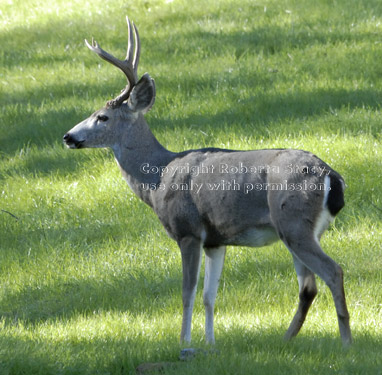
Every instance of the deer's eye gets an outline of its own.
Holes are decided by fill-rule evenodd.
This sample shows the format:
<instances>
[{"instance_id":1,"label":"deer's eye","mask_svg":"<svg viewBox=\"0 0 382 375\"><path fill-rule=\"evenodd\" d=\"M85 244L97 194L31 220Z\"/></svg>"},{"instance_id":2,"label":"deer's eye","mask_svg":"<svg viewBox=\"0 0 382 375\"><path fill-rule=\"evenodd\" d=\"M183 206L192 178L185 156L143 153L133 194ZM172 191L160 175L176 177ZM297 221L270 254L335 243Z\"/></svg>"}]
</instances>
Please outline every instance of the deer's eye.
<instances>
[{"instance_id":1,"label":"deer's eye","mask_svg":"<svg viewBox=\"0 0 382 375\"><path fill-rule=\"evenodd\" d=\"M109 119L108 116L104 115L98 115L97 117L97 121L98 120L102 122L105 122Z\"/></svg>"}]
</instances>

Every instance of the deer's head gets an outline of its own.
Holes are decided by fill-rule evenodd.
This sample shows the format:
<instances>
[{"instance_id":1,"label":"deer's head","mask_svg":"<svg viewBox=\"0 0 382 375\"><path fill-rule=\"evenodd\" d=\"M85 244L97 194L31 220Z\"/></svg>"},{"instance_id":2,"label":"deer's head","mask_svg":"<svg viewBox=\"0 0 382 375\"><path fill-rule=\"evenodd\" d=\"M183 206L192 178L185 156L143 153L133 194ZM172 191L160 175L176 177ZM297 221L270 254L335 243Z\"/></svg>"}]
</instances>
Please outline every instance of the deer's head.
<instances>
[{"instance_id":1,"label":"deer's head","mask_svg":"<svg viewBox=\"0 0 382 375\"><path fill-rule=\"evenodd\" d=\"M66 145L70 148L79 148L112 147L117 143L121 134L129 131L128 127L135 126L142 119L142 115L149 111L153 105L155 100L155 85L154 81L146 72L138 82L137 72L140 54L140 43L138 31L135 25L126 17L128 28L128 43L127 54L125 60L120 60L103 50L96 41L92 40L91 45L86 39L85 42L88 48L113 65L119 68L125 75L127 79L127 85L121 93L114 99L108 101L105 107L95 112L89 117L77 125L64 135L63 139Z\"/></svg>"}]
</instances>

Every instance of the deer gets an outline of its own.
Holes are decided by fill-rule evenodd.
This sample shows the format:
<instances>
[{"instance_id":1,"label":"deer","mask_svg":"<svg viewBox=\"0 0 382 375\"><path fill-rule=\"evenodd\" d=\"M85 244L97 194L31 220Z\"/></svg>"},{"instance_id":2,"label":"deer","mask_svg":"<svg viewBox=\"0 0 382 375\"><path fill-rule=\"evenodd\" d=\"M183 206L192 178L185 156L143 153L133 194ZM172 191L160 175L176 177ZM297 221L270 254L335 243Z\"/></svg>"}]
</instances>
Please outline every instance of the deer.
<instances>
[{"instance_id":1,"label":"deer","mask_svg":"<svg viewBox=\"0 0 382 375\"><path fill-rule=\"evenodd\" d=\"M154 104L156 93L154 81L148 73L139 78L137 73L141 49L137 27L127 17L128 41L126 58L121 60L108 53L93 39L90 44L85 38L85 45L93 52L123 72L127 79L127 84L119 95L67 132L63 137L64 144L71 149L96 148L108 148L112 150L123 177L131 189L141 200L152 208L168 234L179 245L182 264L182 297L183 311L180 338L181 344L191 343L192 316L203 252L205 256L205 271L203 297L205 312L205 337L207 344L215 344L214 325L214 307L225 258L227 246L262 247L281 240L292 255L298 283L299 297L298 306L284 338L289 341L299 333L309 309L318 292L315 276L320 277L330 289L337 314L340 336L345 347L352 342L349 317L345 296L342 267L324 252L320 244L321 236L344 205L344 179L326 163L308 151L287 148L273 149L235 150L216 148L193 149L180 152L170 152L155 138L144 117Z\"/></svg>"}]
</instances>

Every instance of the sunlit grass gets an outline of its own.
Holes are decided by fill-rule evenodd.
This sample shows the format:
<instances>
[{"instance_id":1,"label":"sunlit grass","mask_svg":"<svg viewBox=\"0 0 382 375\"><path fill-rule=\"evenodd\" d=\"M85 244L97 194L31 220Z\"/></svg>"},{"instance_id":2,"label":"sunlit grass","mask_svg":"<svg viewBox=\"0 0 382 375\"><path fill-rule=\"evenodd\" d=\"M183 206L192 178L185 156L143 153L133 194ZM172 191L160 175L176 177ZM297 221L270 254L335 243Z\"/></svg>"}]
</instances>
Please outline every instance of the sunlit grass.
<instances>
[{"instance_id":1,"label":"sunlit grass","mask_svg":"<svg viewBox=\"0 0 382 375\"><path fill-rule=\"evenodd\" d=\"M180 347L178 341L181 319L181 262L177 245L169 239L152 211L135 197L122 179L109 150L67 151L60 141L64 133L120 91L125 82L120 72L93 56L82 42L94 36L101 46L120 57L125 56L126 34L125 13L138 25L142 42L140 73L148 71L156 81L157 100L147 119L157 138L172 151L210 146L243 149L283 147L311 150L343 175L347 184L345 208L322 240L323 249L342 266L355 344L348 350L342 350L331 294L322 281L318 279L319 292L299 337L287 344L281 340L297 306L298 288L290 254L281 243L261 249L229 248L216 307L216 336L219 355L199 358L165 373L202 374L377 374L381 372L382 272L381 113L382 5L377 1L265 1L260 4L251 0L208 2L176 0L124 1L3 1L0 13L0 365L0 374L130 374L142 362L177 361ZM204 312L201 281L195 307L193 346L204 347Z\"/></svg>"}]
</instances>

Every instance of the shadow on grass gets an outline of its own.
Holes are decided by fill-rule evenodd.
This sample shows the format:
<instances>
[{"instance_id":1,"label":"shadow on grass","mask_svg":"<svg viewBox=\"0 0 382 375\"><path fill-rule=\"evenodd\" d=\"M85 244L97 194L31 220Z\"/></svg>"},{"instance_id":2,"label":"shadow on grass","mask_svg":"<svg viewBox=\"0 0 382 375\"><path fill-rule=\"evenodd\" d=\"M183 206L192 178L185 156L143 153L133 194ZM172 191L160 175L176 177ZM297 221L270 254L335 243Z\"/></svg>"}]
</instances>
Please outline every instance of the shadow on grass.
<instances>
[{"instance_id":1,"label":"shadow on grass","mask_svg":"<svg viewBox=\"0 0 382 375\"><path fill-rule=\"evenodd\" d=\"M313 91L300 91L296 90L292 93L261 97L252 97L248 99L234 102L223 111L211 116L196 114L189 117L180 119L182 126L189 127L195 124L202 125L209 125L214 131L229 130L230 126L235 129L235 134L245 136L252 135L247 131L256 131L256 136L267 138L271 135L283 135L280 131L280 121L293 119L296 123L289 126L285 131L285 135L296 133L301 133L301 124L299 120L307 119L312 116L316 116L327 113L333 113L345 107L351 110L359 108L379 109L382 98L382 92L378 90L360 90L354 91L343 89L317 89ZM176 129L179 125L166 118L160 119L156 118L151 121L154 127L172 129ZM349 134L359 132L360 127L352 124L352 128L339 121L332 130L334 134L341 130L345 130ZM322 125L316 123L314 131L319 133ZM380 128L376 129L372 128L372 132L376 135L380 132Z\"/></svg>"},{"instance_id":2,"label":"shadow on grass","mask_svg":"<svg viewBox=\"0 0 382 375\"><path fill-rule=\"evenodd\" d=\"M359 336L351 348L343 349L339 339L327 335L314 338L298 337L291 342L284 343L278 329L266 329L252 332L233 329L225 334L219 335L217 344L218 354L200 355L195 359L187 362L178 362L179 348L177 343L169 342L174 338L154 339L147 337L126 337L121 340L120 335L101 337L96 336L91 339L78 337L68 338L64 341L58 341L43 337L38 338L4 336L0 337L0 347L4 348L0 365L2 373L18 374L27 373L31 375L43 373L47 375L60 373L81 374L107 373L113 375L134 374L137 365L147 362L175 362L176 366L159 372L166 374L193 374L197 373L214 375L227 374L325 374L329 373L340 374L380 374L382 343L380 337L371 337Z\"/></svg>"},{"instance_id":3,"label":"shadow on grass","mask_svg":"<svg viewBox=\"0 0 382 375\"><path fill-rule=\"evenodd\" d=\"M255 129L265 136L278 132L278 124L269 125L276 120L304 118L345 107L354 108L363 106L378 109L382 100L382 93L378 90L319 89L311 91L295 91L291 94L250 98L238 104L234 89L238 87L238 78L248 87L273 85L272 80L268 80L254 72L246 72L237 77L227 76L224 83L227 87L233 87L231 98L227 100L227 109L212 116L200 115L196 114L181 120L182 125L187 127L193 124L210 124L217 129L235 124L235 131L244 135L248 134L248 129ZM173 43L169 43L163 38L147 35L143 41L148 61L153 58L162 60L164 55L171 56L175 47L179 56L192 56L195 51L194 46L206 51L207 56L223 54L228 48L232 50L238 60L247 50L256 53L261 51L272 54L296 48L302 49L313 44L335 44L342 41L353 43L365 43L377 37L372 33L338 32L320 31L312 28L304 21L294 23L293 35L289 25L284 27L270 26L254 27L251 31L215 34L203 31L196 27L194 32L186 35L172 35ZM118 91L125 82L121 74L115 80L90 85L66 83L58 75L56 85L43 85L38 89L28 92L11 92L4 96L5 106L19 105L19 113L14 114L6 135L2 135L2 151L12 154L29 142L39 146L59 140L65 132L92 112L78 108L55 109L47 110L45 114L29 113L24 107L31 103L37 109L48 97L56 98L50 105L60 107L60 99L76 97L104 97L105 101L110 98L110 93ZM19 53L15 51L7 33L0 34L0 42L4 50L6 66L26 66L30 63L43 66L56 63L60 65L74 63L71 51L64 52L64 44L73 45L74 50L79 48L78 39L82 43L83 37L96 29L92 22L74 18L70 20L70 29L67 21L55 21L42 26L19 27L13 30L13 37L21 39L26 43L32 43L32 48L40 49L55 41L59 34L63 50L61 54L53 51L52 55L32 56L30 50ZM185 78L180 82L170 78L160 77L164 91L171 91L179 84L190 87L196 97L205 87L210 88L215 87L219 76L212 76L205 80L197 77ZM126 35L114 32L112 41L110 36L103 35L105 45L112 51L126 49ZM154 127L171 129L180 126L167 118L153 118L149 114L148 118ZM189 22L187 14L161 16L159 23ZM94 57L82 46L84 56L94 64ZM118 22L122 29L124 20ZM164 52L161 46L165 46L168 50ZM292 131L299 129L297 125ZM365 74L364 70L358 74ZM156 76L153 70L151 75Z\"/></svg>"},{"instance_id":4,"label":"shadow on grass","mask_svg":"<svg viewBox=\"0 0 382 375\"><path fill-rule=\"evenodd\" d=\"M28 144L21 148L19 155L23 155L21 159L17 161L16 165L12 162L4 164L0 173L0 181L5 180L10 176L44 177L53 174L56 176L66 177L68 181L74 181L81 177L84 173L87 174L92 166L101 159L105 162L114 160L110 150L69 150L63 144L61 150L56 147L51 147L45 144L40 147ZM115 165L117 172L117 165Z\"/></svg>"},{"instance_id":5,"label":"shadow on grass","mask_svg":"<svg viewBox=\"0 0 382 375\"><path fill-rule=\"evenodd\" d=\"M190 8L175 12L160 12L149 17L140 16L142 5L130 4L109 9L108 19L114 21L100 28L99 19L72 16L64 20L55 19L43 24L30 24L23 26L12 27L0 33L0 43L5 54L4 66L8 67L32 64L42 65L56 61L63 62L74 62L70 51L83 45L83 38L102 35L102 45L107 44L111 50L125 50L127 34L125 20L121 14L127 14L138 24L146 55L157 54L171 58L175 50L187 56L195 47L220 55L225 48L231 50L239 58L245 50L263 51L270 54L297 48L303 49L314 44L337 44L343 42L357 43L379 41L377 33L371 32L356 32L348 26L349 22L354 22L354 15L340 4L334 8L330 18L325 14L318 22L321 28L317 27L317 19L313 21L303 17L293 19L293 23L283 22L283 26L276 25L269 20L269 27L263 23L273 13L271 17L286 13L283 7L271 7L266 14L260 5L247 3L243 9L245 16L235 9L235 17L240 20L248 17L250 22L246 22L246 31L238 31L227 33L223 31L210 32L203 30L198 21L207 19L214 20L222 20L223 16L232 14L232 5L221 4L214 10L209 9L208 14L193 13ZM371 10L374 17L378 17L382 12L379 0L369 0L362 5L356 4L366 12L358 12L356 22L369 21ZM33 54L35 48L49 49L56 44L63 47L62 53L56 56L49 57ZM159 36L156 30L167 26L168 33L165 39ZM20 40L27 48L20 48L20 51L15 50L13 40ZM338 19L343 22L333 31L330 24ZM192 25L193 32L186 28L184 32L179 32L185 25ZM168 43L167 37L171 37L171 43ZM256 22L260 17L262 22Z\"/></svg>"},{"instance_id":6,"label":"shadow on grass","mask_svg":"<svg viewBox=\"0 0 382 375\"><path fill-rule=\"evenodd\" d=\"M322 374L330 372L351 374L352 373L378 373L382 360L378 357L378 353L382 348L382 342L381 337L369 337L356 335L353 346L347 349L343 348L339 336L323 335L308 337L302 333L290 342L283 342L282 336L284 332L280 330L270 329L264 329L254 332L247 331L240 328L231 330L219 338L223 344L222 352L232 367L238 369L236 373L271 374L281 373L286 374ZM215 364L220 365L222 371L224 362L218 359Z\"/></svg>"},{"instance_id":7,"label":"shadow on grass","mask_svg":"<svg viewBox=\"0 0 382 375\"><path fill-rule=\"evenodd\" d=\"M253 98L234 104L225 110L209 116L197 114L181 119L177 123L167 118L159 118L148 115L147 119L155 134L156 129L170 133L181 126L186 128L190 128L195 125L204 130L209 127L216 134L234 129L236 136L246 138L255 134L257 138L268 138L276 134L280 136L301 133L301 125L300 120L346 107L350 110L360 107L367 107L373 109L379 109L382 101L382 92L375 90L359 90L355 92L342 89L336 90L326 90L322 89L311 92L302 91L287 95L277 95L273 97ZM60 142L64 133L91 113L75 110L49 110L42 121L41 116L34 114L30 115L24 110L16 117L15 122L2 137L2 151L12 155L27 144L43 147L49 144ZM30 171L68 173L71 168L78 168L69 161L73 152L68 150L67 162L58 160L62 155L55 161L54 155L42 155L34 158L33 162L29 161L27 166ZM354 122L347 125L340 120L330 125L330 129L334 134L345 131L349 134L358 134L362 126ZM380 127L375 123L363 125L376 136L381 132ZM280 121L294 119L295 123L280 130ZM314 132L319 133L321 128L326 125L322 121L314 126ZM288 143L284 146L288 149Z\"/></svg>"},{"instance_id":8,"label":"shadow on grass","mask_svg":"<svg viewBox=\"0 0 382 375\"><path fill-rule=\"evenodd\" d=\"M173 273L171 277L159 274L155 275L149 275L142 271L135 272L113 277L109 275L103 279L96 279L91 277L82 279L70 280L62 282L58 281L48 286L24 286L17 292L5 293L1 300L0 313L0 318L5 319L4 325L13 325L20 321L24 324L33 325L46 321L69 320L77 316L92 316L101 312L114 311L129 312L133 314L153 314L164 309L173 302L174 294L179 304L179 314L181 314L181 301L180 294L181 276L180 271Z\"/></svg>"},{"instance_id":9,"label":"shadow on grass","mask_svg":"<svg viewBox=\"0 0 382 375\"><path fill-rule=\"evenodd\" d=\"M69 336L62 340L46 337L37 338L6 335L0 335L0 348L2 348L2 356L0 362L0 374L56 375L58 374L83 375L105 374L116 375L126 375L135 374L135 368L141 363L149 360L154 361L160 361L162 356L176 360L177 346L171 345L168 341L151 341L143 336L131 337L126 326L126 334L122 336L119 332L115 335L96 335L91 337L86 334ZM173 348L172 353L168 352L169 348Z\"/></svg>"},{"instance_id":10,"label":"shadow on grass","mask_svg":"<svg viewBox=\"0 0 382 375\"><path fill-rule=\"evenodd\" d=\"M163 266L153 267L151 259L147 259L147 268L140 263L135 267L134 253L140 250L133 247L120 257L126 259L123 265L112 264L106 268L102 261L97 263L97 267L105 267L94 272L97 276L89 275L83 278L76 276L67 277L65 270L58 267L56 276L52 275L52 281L47 284L43 283L22 285L16 290L7 290L4 286L0 307L0 318L4 318L6 323L12 325L19 321L32 325L45 321L68 320L79 315L91 316L95 313L111 311L128 312L132 314L154 314L171 309L176 309L181 317L181 287L182 279L181 266L168 269ZM59 263L60 243L64 241L69 242L73 253L73 259L70 264L75 264L78 252L82 263L88 258L90 268L93 249L102 248L104 241L112 237L116 248L122 248L118 241L125 241L121 236L122 229L105 226L101 228L88 226L80 229L62 230L47 230L34 233L32 238L29 230L25 232L25 243L23 252L28 252L29 243L46 243L46 248L40 245L40 250L34 246L32 259L20 253L20 262L31 263L34 258L53 257L54 261ZM262 291L261 284L267 280L286 276L293 268L292 263L287 254L282 259L268 258L265 254L268 249L264 249L264 254L258 256L254 254L239 262L234 259L235 265L226 271L224 277L229 289L239 288L248 288L248 284L255 283ZM199 285L198 304L202 304L201 294L203 283L204 272L202 272ZM271 283L269 286L276 295L275 285ZM297 300L297 282L289 286L294 286ZM145 230L136 225L135 231ZM230 255L235 259L235 248ZM6 256L6 252L14 252L14 249L4 250ZM253 294L258 295L260 290L255 290ZM66 257L71 255L65 251ZM58 254L52 255L52 250ZM18 236L24 238L23 233ZM252 248L244 250L250 252ZM130 253L134 258L129 258ZM277 295L271 297L277 299Z\"/></svg>"}]
</instances>

